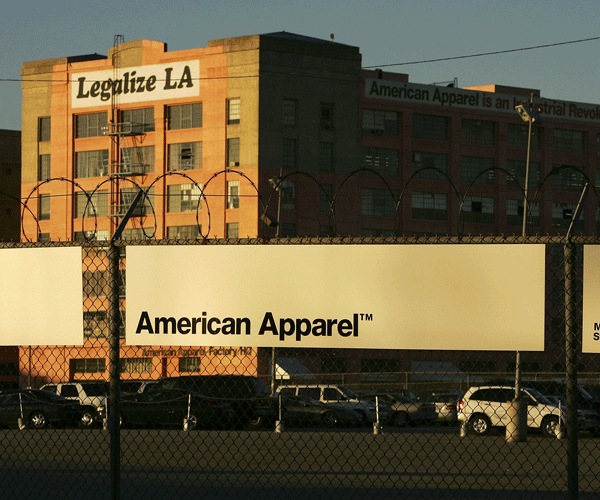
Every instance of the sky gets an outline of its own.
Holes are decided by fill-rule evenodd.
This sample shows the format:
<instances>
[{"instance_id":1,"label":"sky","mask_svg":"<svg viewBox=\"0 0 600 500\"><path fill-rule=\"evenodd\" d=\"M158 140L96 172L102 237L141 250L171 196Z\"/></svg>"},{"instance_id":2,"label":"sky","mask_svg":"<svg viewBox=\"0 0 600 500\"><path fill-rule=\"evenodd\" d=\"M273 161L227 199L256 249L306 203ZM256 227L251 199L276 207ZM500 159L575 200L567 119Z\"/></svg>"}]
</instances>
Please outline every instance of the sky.
<instances>
[{"instance_id":1,"label":"sky","mask_svg":"<svg viewBox=\"0 0 600 500\"><path fill-rule=\"evenodd\" d=\"M364 68L382 67L387 71L408 73L410 82L426 84L449 82L457 79L459 87L493 84L539 89L543 98L600 104L600 22L600 10L597 0L400 0L297 0L293 1L257 0L223 0L219 1L191 0L104 0L20 0L4 3L0 10L0 129L21 130L21 98L20 72L23 62L94 53L107 55L116 35L123 35L125 41L147 39L165 42L169 51L206 47L208 40L283 31L329 40L335 34L334 42L359 47ZM497 54L463 58L492 52Z\"/></svg>"}]
</instances>

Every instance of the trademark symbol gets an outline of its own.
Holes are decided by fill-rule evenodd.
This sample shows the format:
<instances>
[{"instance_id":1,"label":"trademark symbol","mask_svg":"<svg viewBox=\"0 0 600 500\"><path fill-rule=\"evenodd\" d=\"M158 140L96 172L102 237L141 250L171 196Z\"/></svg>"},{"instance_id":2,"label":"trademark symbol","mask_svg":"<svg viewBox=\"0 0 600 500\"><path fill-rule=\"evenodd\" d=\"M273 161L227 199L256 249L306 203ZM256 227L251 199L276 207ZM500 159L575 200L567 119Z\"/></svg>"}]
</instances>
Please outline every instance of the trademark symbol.
<instances>
[{"instance_id":1,"label":"trademark symbol","mask_svg":"<svg viewBox=\"0 0 600 500\"><path fill-rule=\"evenodd\" d=\"M373 321L373 315L368 313L361 313L359 314L361 322L362 321Z\"/></svg>"}]
</instances>

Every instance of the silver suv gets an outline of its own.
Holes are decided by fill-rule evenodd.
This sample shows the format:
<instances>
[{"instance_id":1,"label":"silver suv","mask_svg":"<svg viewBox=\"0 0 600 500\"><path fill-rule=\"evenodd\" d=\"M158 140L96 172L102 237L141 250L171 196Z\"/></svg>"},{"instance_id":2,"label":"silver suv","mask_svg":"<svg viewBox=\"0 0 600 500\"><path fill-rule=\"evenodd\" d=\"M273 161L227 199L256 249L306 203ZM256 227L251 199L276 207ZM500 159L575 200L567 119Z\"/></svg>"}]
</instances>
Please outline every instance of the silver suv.
<instances>
[{"instance_id":1,"label":"silver suv","mask_svg":"<svg viewBox=\"0 0 600 500\"><path fill-rule=\"evenodd\" d=\"M105 405L109 392L109 384L105 381L84 381L82 382L70 382L44 385L41 389L57 394L66 398L79 401L83 408L81 426L87 428L95 426L99 421L98 407Z\"/></svg>"},{"instance_id":2,"label":"silver suv","mask_svg":"<svg viewBox=\"0 0 600 500\"><path fill-rule=\"evenodd\" d=\"M278 393L283 397L295 396L305 398L311 398L325 404L352 410L361 415L364 426L369 422L377 422L377 409L375 404L371 401L361 400L357 394L345 385L339 385L316 384L314 385L280 386ZM386 422L390 419L392 412L390 408L386 406L380 405L379 410L379 418L380 422Z\"/></svg>"},{"instance_id":3,"label":"silver suv","mask_svg":"<svg viewBox=\"0 0 600 500\"><path fill-rule=\"evenodd\" d=\"M471 431L477 435L486 435L492 427L506 427L509 418L508 409L515 395L515 388L508 386L482 386L470 388L459 401L458 408L458 420L467 423ZM541 429L544 435L550 437L556 437L560 422L565 423L566 419L566 412L560 409L547 398L540 393L530 388L522 388L522 398L527 404L527 427Z\"/></svg>"}]
</instances>

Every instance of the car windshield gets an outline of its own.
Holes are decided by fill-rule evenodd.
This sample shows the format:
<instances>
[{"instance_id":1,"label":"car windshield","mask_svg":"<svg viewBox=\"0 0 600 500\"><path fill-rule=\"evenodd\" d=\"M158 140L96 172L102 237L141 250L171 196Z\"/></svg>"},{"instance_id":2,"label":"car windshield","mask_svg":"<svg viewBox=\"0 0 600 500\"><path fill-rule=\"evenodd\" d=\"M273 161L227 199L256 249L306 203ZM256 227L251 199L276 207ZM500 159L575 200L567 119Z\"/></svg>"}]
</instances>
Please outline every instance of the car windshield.
<instances>
[{"instance_id":1,"label":"car windshield","mask_svg":"<svg viewBox=\"0 0 600 500\"><path fill-rule=\"evenodd\" d=\"M356 393L346 386L340 385L342 386L339 386L340 391L349 399L359 399L359 397Z\"/></svg>"}]
</instances>

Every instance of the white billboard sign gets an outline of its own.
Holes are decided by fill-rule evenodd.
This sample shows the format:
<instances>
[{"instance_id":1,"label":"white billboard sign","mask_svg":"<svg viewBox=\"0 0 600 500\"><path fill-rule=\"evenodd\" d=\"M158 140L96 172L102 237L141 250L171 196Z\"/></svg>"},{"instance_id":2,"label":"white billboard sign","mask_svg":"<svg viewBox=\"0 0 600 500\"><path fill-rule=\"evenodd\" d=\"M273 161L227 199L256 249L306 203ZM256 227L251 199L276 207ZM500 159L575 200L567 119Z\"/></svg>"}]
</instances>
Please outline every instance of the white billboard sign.
<instances>
[{"instance_id":1,"label":"white billboard sign","mask_svg":"<svg viewBox=\"0 0 600 500\"><path fill-rule=\"evenodd\" d=\"M36 248L0 249L0 345L7 346L48 345L83 345L83 313L82 258L81 247L71 248Z\"/></svg>"},{"instance_id":2,"label":"white billboard sign","mask_svg":"<svg viewBox=\"0 0 600 500\"><path fill-rule=\"evenodd\" d=\"M584 252L583 285L582 352L589 353L600 353L600 246L592 245L584 245Z\"/></svg>"},{"instance_id":3,"label":"white billboard sign","mask_svg":"<svg viewBox=\"0 0 600 500\"><path fill-rule=\"evenodd\" d=\"M545 269L543 245L340 245L212 246L135 246L127 248L127 268L126 341L128 345L292 347L541 351L544 347L544 299Z\"/></svg>"},{"instance_id":4,"label":"white billboard sign","mask_svg":"<svg viewBox=\"0 0 600 500\"><path fill-rule=\"evenodd\" d=\"M106 70L73 74L73 79L71 83L71 108L80 108L105 105L110 105L113 94L118 98L119 104L124 104L187 97L197 97L200 93L200 64L198 60L185 61L173 63L120 68L116 75L114 70Z\"/></svg>"}]
</instances>

